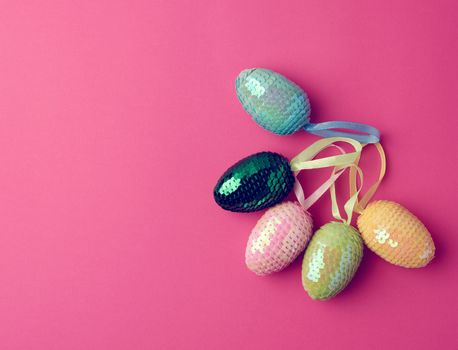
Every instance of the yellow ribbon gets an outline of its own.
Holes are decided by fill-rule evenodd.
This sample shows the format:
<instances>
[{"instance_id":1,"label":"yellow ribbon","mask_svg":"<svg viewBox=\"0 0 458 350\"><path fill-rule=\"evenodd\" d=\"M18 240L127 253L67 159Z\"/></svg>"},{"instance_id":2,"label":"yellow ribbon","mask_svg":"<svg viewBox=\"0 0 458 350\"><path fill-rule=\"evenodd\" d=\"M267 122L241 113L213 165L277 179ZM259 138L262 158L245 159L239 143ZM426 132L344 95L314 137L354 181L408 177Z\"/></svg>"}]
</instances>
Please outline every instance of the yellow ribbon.
<instances>
[{"instance_id":1,"label":"yellow ribbon","mask_svg":"<svg viewBox=\"0 0 458 350\"><path fill-rule=\"evenodd\" d=\"M362 149L362 144L359 142L353 139L341 137L333 137L331 138L321 139L314 143L291 160L290 164L292 170L296 172L301 170L310 169L315 169L334 166L345 166L354 163L359 159ZM339 141L349 143L355 148L355 152L349 153L317 159L311 159L322 150L332 144Z\"/></svg>"},{"instance_id":2,"label":"yellow ribbon","mask_svg":"<svg viewBox=\"0 0 458 350\"><path fill-rule=\"evenodd\" d=\"M330 186L330 190L332 207L332 213L334 218L343 222L347 224L351 224L352 216L353 212L358 202L358 196L362 188L363 182L363 173L357 164L351 164L345 167L350 167L350 172L354 174L358 174L360 179L360 186L356 191L356 176L354 175L355 179L355 191L350 193L350 197L344 205L344 209L347 216L346 220L342 218L337 201L335 187L334 183ZM333 175L337 171L341 169L340 167L335 167L333 171Z\"/></svg>"},{"instance_id":3,"label":"yellow ribbon","mask_svg":"<svg viewBox=\"0 0 458 350\"><path fill-rule=\"evenodd\" d=\"M330 187L330 189L333 217L348 224L351 224L352 214L354 212L361 214L367 204L373 196L378 188L386 172L386 158L384 150L380 143L376 144L374 144L378 151L381 159L380 173L378 178L375 183L371 186L362 198L358 201L358 197L361 191L363 184L363 173L358 165L360 158L360 154L354 164L349 165L350 169L349 177L350 185L350 199L345 203L344 208L347 215L347 220L345 220L341 217L336 197L335 186L334 182ZM360 179L360 185L357 189L357 173ZM334 167L333 174L341 169L341 167Z\"/></svg>"},{"instance_id":4,"label":"yellow ribbon","mask_svg":"<svg viewBox=\"0 0 458 350\"><path fill-rule=\"evenodd\" d=\"M344 169L350 167L351 170L355 169L359 175L362 183L363 175L357 164L360 158L361 152L363 147L361 143L353 139L341 137L335 137L318 140L291 160L290 164L291 168L296 174L300 171L306 169L315 169L327 167L334 167L333 171L330 178L331 185L332 211L334 217L339 220L349 223L355 206L357 203L358 195L361 189L356 190L350 197L344 206L348 218L346 222L341 216L338 207L335 192L335 187L334 182ZM346 142L353 146L355 150L354 152L317 159L312 159L321 151L336 142Z\"/></svg>"},{"instance_id":5,"label":"yellow ribbon","mask_svg":"<svg viewBox=\"0 0 458 350\"><path fill-rule=\"evenodd\" d=\"M379 176L375 183L371 186L361 199L356 203L354 211L360 215L364 209L377 190L386 173L386 156L383 148L381 144L377 143L378 144L374 144L380 156L380 171ZM353 195L356 191L356 178L355 174L354 169L350 169L350 174L349 178L350 180L350 194Z\"/></svg>"}]
</instances>

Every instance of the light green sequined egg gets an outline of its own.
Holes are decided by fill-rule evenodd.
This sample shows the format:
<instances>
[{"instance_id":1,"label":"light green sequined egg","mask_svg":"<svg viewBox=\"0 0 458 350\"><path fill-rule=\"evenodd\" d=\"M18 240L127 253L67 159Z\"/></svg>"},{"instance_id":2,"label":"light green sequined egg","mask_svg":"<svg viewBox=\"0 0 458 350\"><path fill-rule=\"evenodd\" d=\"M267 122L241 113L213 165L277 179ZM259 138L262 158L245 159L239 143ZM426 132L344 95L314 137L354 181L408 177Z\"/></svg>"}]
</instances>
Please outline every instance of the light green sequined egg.
<instances>
[{"instance_id":1,"label":"light green sequined egg","mask_svg":"<svg viewBox=\"0 0 458 350\"><path fill-rule=\"evenodd\" d=\"M349 284L360 264L363 253L363 243L359 233L356 229L349 225L337 222L331 222L321 227L314 235L305 253L302 265L302 283L304 288L312 299L323 300L329 299L335 296Z\"/></svg>"}]
</instances>

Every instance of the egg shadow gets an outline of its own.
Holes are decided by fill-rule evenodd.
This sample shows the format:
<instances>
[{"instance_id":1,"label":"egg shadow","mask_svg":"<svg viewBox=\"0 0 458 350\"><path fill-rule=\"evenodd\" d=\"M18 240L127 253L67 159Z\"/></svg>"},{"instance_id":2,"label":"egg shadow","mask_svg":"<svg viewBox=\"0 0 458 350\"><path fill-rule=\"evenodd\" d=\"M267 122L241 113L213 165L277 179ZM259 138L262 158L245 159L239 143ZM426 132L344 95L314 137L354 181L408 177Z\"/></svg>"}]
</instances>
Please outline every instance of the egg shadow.
<instances>
[{"instance_id":1,"label":"egg shadow","mask_svg":"<svg viewBox=\"0 0 458 350\"><path fill-rule=\"evenodd\" d=\"M314 94L314 90L309 90L311 94L307 93L311 107L310 120L311 123L317 123L322 122L322 106L323 104L322 99L320 99L318 94Z\"/></svg>"}]
</instances>

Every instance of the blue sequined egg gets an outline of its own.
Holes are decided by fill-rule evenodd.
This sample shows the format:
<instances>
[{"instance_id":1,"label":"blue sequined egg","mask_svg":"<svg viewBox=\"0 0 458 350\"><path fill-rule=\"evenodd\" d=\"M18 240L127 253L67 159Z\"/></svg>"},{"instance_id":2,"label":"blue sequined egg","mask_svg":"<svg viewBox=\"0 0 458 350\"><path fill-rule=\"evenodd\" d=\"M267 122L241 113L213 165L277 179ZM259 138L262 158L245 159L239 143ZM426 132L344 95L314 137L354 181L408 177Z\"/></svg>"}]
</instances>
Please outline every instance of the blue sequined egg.
<instances>
[{"instance_id":1,"label":"blue sequined egg","mask_svg":"<svg viewBox=\"0 0 458 350\"><path fill-rule=\"evenodd\" d=\"M310 103L306 93L297 85L280 74L267 69L256 68L243 70L238 76L236 80L236 88L237 96L243 107L253 118L262 127L274 133L281 135L287 135L295 132L302 128L309 122L311 110Z\"/></svg>"}]
</instances>

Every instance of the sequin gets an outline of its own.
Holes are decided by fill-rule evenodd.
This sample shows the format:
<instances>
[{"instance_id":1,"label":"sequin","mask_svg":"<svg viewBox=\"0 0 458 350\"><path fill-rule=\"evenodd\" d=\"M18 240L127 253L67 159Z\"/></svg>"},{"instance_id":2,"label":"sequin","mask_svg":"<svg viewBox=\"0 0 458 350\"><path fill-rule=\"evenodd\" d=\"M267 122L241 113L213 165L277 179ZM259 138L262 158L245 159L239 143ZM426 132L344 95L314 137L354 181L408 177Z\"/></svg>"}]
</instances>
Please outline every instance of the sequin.
<instances>
[{"instance_id":1,"label":"sequin","mask_svg":"<svg viewBox=\"0 0 458 350\"><path fill-rule=\"evenodd\" d=\"M375 235L375 239L381 244L383 244L387 241L389 237L389 233L384 229L378 229L374 230Z\"/></svg>"},{"instance_id":2,"label":"sequin","mask_svg":"<svg viewBox=\"0 0 458 350\"><path fill-rule=\"evenodd\" d=\"M251 94L252 95L259 98L260 97L264 94L266 90L259 81L252 77L248 77L245 86Z\"/></svg>"},{"instance_id":3,"label":"sequin","mask_svg":"<svg viewBox=\"0 0 458 350\"><path fill-rule=\"evenodd\" d=\"M267 69L256 68L258 69L248 69L241 72L236 80L236 90L238 98L244 108L253 118L259 125L268 130L277 134L284 135L291 134L305 126L309 121L309 117L311 112L310 103L306 93L297 85L282 75Z\"/></svg>"},{"instance_id":4,"label":"sequin","mask_svg":"<svg viewBox=\"0 0 458 350\"><path fill-rule=\"evenodd\" d=\"M427 247L420 256L420 259L429 260L434 253L434 250L429 247Z\"/></svg>"},{"instance_id":5,"label":"sequin","mask_svg":"<svg viewBox=\"0 0 458 350\"><path fill-rule=\"evenodd\" d=\"M265 253L265 248L269 246L271 242L270 238L274 235L276 231L282 222L279 218L275 217L270 221L263 229L262 228L258 238L254 239L251 245L251 249L250 250L252 254L255 254L257 251L261 253Z\"/></svg>"},{"instance_id":6,"label":"sequin","mask_svg":"<svg viewBox=\"0 0 458 350\"><path fill-rule=\"evenodd\" d=\"M282 270L290 264L303 251L311 236L312 232L312 220L310 215L302 206L297 203L287 201L270 208L258 221L250 235L247 244L245 256L245 261L248 268L255 273L259 275L265 275Z\"/></svg>"},{"instance_id":7,"label":"sequin","mask_svg":"<svg viewBox=\"0 0 458 350\"><path fill-rule=\"evenodd\" d=\"M361 261L363 253L363 246L361 238L358 232L352 227L344 223L332 222L321 227L314 235L304 255L302 266L302 283L304 288L311 298L321 300L332 298L340 292L349 284L357 270Z\"/></svg>"},{"instance_id":8,"label":"sequin","mask_svg":"<svg viewBox=\"0 0 458 350\"><path fill-rule=\"evenodd\" d=\"M410 268L416 268L425 266L433 259L435 251L434 243L429 232L419 219L398 203L383 200L370 203L358 218L357 224L363 239L368 248L388 262L400 266Z\"/></svg>"},{"instance_id":9,"label":"sequin","mask_svg":"<svg viewBox=\"0 0 458 350\"><path fill-rule=\"evenodd\" d=\"M270 207L283 200L291 190L294 184L295 179L289 165L289 161L284 157L276 153L268 152L262 152L250 156L241 160L228 169L221 177L216 184L214 191L214 196L216 203L224 209L237 212L250 212L259 210Z\"/></svg>"},{"instance_id":10,"label":"sequin","mask_svg":"<svg viewBox=\"0 0 458 350\"><path fill-rule=\"evenodd\" d=\"M324 267L324 251L325 245L318 241L317 245L317 249L312 253L311 258L309 264L309 270L307 274L307 278L312 281L314 282L318 282L320 278L320 272Z\"/></svg>"}]
</instances>

